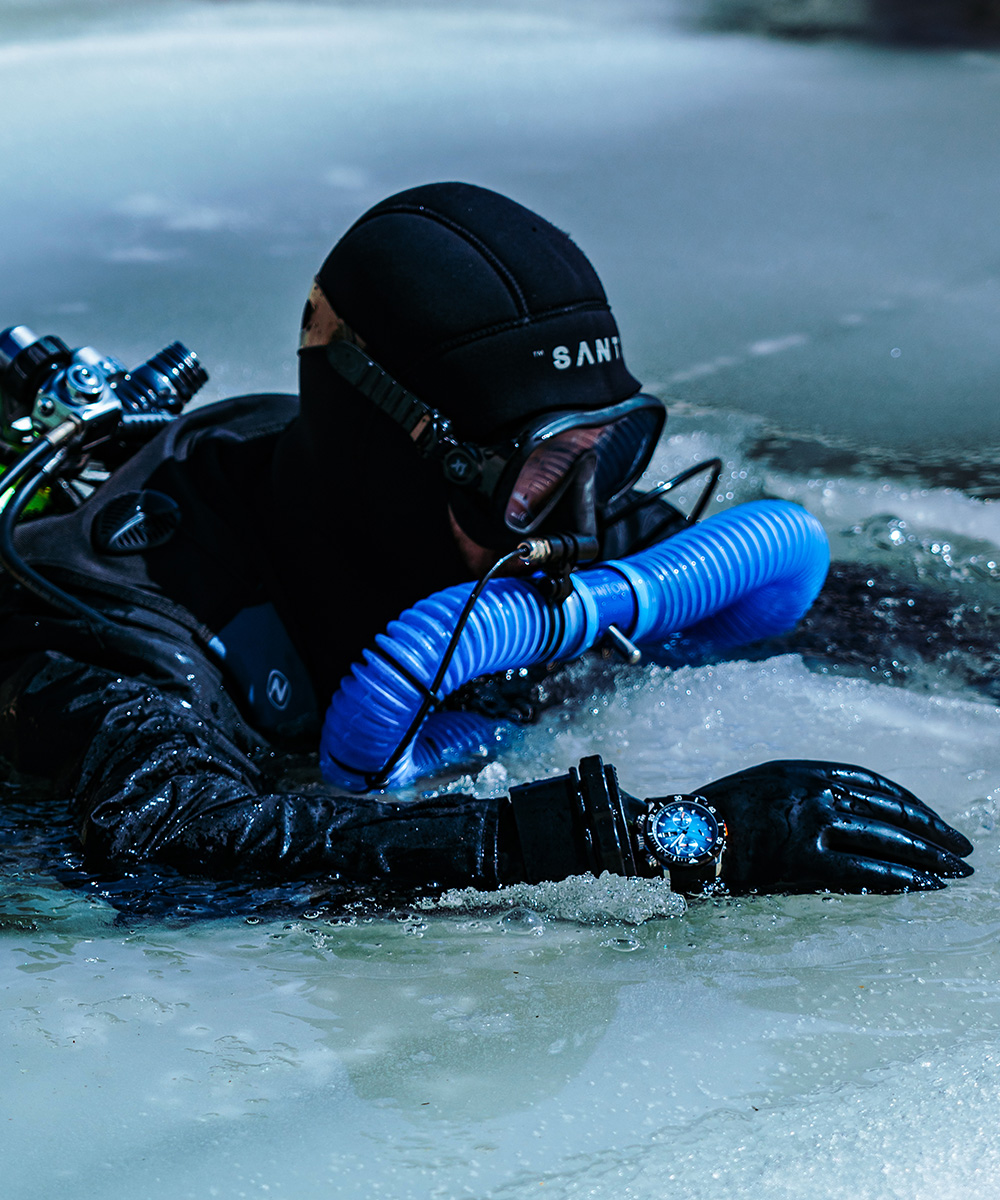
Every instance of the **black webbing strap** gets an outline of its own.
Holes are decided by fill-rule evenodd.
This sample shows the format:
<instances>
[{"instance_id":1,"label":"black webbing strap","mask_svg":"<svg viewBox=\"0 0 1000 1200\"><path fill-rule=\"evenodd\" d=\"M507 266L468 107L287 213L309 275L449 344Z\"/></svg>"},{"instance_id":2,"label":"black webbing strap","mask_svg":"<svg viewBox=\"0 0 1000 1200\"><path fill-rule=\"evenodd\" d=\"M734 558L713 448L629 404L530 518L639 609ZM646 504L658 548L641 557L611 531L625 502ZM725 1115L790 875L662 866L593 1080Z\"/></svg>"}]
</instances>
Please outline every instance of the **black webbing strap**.
<instances>
[{"instance_id":1,"label":"black webbing strap","mask_svg":"<svg viewBox=\"0 0 1000 1200\"><path fill-rule=\"evenodd\" d=\"M405 388L358 346L348 341L339 340L327 345L326 353L330 366L394 421L401 426L424 454L430 454L438 440L438 435L446 429L447 423L439 413L425 404Z\"/></svg>"}]
</instances>

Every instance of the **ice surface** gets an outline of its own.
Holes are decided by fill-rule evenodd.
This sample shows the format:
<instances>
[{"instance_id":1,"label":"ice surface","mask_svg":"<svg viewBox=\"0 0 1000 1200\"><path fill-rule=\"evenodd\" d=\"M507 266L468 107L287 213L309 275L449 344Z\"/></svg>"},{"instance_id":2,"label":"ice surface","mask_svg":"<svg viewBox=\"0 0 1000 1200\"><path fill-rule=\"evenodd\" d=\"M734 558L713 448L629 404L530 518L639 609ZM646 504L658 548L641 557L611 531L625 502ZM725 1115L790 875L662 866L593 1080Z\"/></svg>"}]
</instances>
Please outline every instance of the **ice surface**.
<instances>
[{"instance_id":1,"label":"ice surface","mask_svg":"<svg viewBox=\"0 0 1000 1200\"><path fill-rule=\"evenodd\" d=\"M612 296L633 370L673 399L669 434L650 473L661 477L717 452L725 459L721 503L777 494L804 503L824 521L840 559L946 595L956 653L996 608L996 363L996 58L680 36L649 3L504 5L0 2L0 200L3 318L138 361L176 336L198 350L213 376L205 397L293 385L296 323L312 275L333 240L363 208L396 188L435 178L466 178L508 191L567 228L593 257ZM636 794L692 787L747 763L783 755L856 759L909 785L974 840L976 875L937 894L779 897L691 904L682 914L667 894L642 910L621 886L608 904L598 884L471 899L397 919L297 920L121 921L108 906L13 868L0 881L0 1138L4 1194L22 1200L185 1200L189 1197L484 1197L692 1198L995 1197L1000 1183L998 880L1000 873L998 710L986 694L926 663L896 687L830 671L787 651L760 661L604 670L587 706L552 711L471 784L485 795L600 751ZM884 623L889 658L901 628Z\"/></svg>"}]
</instances>

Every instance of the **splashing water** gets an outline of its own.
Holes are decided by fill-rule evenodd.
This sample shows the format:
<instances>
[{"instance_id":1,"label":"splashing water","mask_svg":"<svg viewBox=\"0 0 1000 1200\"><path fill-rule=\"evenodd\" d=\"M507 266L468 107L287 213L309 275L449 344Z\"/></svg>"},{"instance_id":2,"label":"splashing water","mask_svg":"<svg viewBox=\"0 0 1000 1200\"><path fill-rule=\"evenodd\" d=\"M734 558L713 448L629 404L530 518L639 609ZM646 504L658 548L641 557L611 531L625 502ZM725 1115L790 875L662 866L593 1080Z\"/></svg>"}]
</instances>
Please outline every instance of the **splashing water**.
<instances>
[{"instance_id":1,"label":"splashing water","mask_svg":"<svg viewBox=\"0 0 1000 1200\"><path fill-rule=\"evenodd\" d=\"M473 911L499 907L523 914L544 914L553 918L587 924L639 924L655 919L680 916L687 910L684 897L671 891L666 880L624 879L606 872L596 879L592 876L576 876L561 881L510 885L489 893L470 888L448 890L438 900L424 902L424 907L445 910Z\"/></svg>"}]
</instances>

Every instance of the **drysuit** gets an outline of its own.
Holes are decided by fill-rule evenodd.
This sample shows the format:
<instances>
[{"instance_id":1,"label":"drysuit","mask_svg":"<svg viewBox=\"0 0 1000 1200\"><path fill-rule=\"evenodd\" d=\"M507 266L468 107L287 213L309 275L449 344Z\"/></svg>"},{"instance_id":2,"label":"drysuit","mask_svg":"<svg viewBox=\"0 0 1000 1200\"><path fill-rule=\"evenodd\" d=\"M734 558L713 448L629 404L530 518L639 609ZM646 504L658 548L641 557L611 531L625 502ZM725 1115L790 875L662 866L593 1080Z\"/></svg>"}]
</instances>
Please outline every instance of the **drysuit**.
<instances>
[{"instance_id":1,"label":"drysuit","mask_svg":"<svg viewBox=\"0 0 1000 1200\"><path fill-rule=\"evenodd\" d=\"M6 577L0 582L0 751L13 769L73 798L88 864L119 872L151 860L187 874L220 878L286 879L316 875L353 882L390 881L395 885L470 884L487 887L527 877L514 823L503 802L451 796L403 805L333 795L319 784L297 794L270 790L274 750L314 743L325 703L347 669L376 632L408 605L469 575L446 524L446 495L421 476L418 503L400 504L415 480L413 454L379 429L379 459L390 483L369 472L311 470L309 407L289 395L238 398L193 411L170 426L124 465L76 512L37 519L18 528L17 547L27 562L78 597L114 618L121 632L94 631L82 619L59 614ZM130 513L129 499L152 493L170 498L180 510L177 526L160 546L132 548L109 536L107 514ZM662 502L615 532L620 553L654 521L681 520ZM355 512L363 499L365 520L348 520L333 538L318 511ZM355 425L353 446L364 451L364 432Z\"/></svg>"}]
</instances>

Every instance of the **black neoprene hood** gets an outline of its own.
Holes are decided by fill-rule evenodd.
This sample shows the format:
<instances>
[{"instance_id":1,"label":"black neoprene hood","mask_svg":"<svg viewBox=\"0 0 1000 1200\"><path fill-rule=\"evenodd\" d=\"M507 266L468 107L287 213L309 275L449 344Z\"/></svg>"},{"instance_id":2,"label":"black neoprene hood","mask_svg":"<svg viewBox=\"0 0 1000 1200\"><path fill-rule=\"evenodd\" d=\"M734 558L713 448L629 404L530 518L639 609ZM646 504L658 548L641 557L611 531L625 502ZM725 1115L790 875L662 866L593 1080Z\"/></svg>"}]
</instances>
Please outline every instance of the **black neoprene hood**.
<instances>
[{"instance_id":1,"label":"black neoprene hood","mask_svg":"<svg viewBox=\"0 0 1000 1200\"><path fill-rule=\"evenodd\" d=\"M334 310L362 339L370 354L416 395L451 418L460 437L483 441L508 432L538 413L556 410L602 408L632 396L640 386L625 367L619 334L603 288L590 262L567 235L516 202L489 190L464 183L437 183L414 188L388 198L365 213L337 243L317 275L318 282Z\"/></svg>"}]
</instances>

